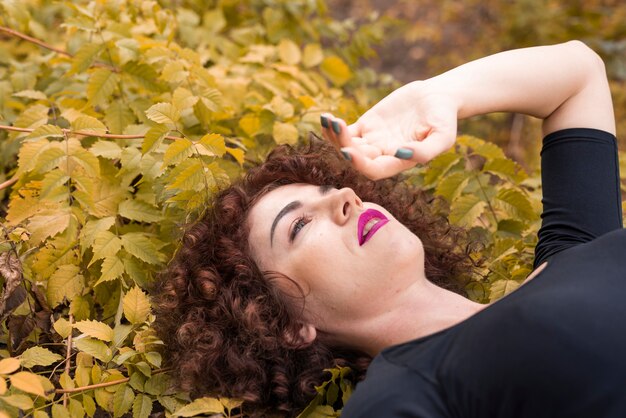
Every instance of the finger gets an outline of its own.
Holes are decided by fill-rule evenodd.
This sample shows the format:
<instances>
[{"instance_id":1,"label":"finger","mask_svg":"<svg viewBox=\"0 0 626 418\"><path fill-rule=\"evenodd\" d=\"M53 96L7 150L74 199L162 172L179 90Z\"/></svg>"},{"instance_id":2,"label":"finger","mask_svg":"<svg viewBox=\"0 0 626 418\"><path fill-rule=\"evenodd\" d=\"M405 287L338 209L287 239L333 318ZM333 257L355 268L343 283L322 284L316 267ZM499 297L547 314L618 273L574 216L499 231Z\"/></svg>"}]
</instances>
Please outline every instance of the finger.
<instances>
[{"instance_id":1,"label":"finger","mask_svg":"<svg viewBox=\"0 0 626 418\"><path fill-rule=\"evenodd\" d=\"M434 131L421 141L414 141L404 144L396 150L394 156L399 159L410 161L423 164L428 162L440 154L451 148L454 144L456 137L455 133L436 131Z\"/></svg>"},{"instance_id":2,"label":"finger","mask_svg":"<svg viewBox=\"0 0 626 418\"><path fill-rule=\"evenodd\" d=\"M377 180L393 176L416 165L414 161L398 159L392 156L382 155L372 159L367 157L356 148L350 147L341 148L342 153L344 157L349 156L349 160L354 168L372 180Z\"/></svg>"}]
</instances>

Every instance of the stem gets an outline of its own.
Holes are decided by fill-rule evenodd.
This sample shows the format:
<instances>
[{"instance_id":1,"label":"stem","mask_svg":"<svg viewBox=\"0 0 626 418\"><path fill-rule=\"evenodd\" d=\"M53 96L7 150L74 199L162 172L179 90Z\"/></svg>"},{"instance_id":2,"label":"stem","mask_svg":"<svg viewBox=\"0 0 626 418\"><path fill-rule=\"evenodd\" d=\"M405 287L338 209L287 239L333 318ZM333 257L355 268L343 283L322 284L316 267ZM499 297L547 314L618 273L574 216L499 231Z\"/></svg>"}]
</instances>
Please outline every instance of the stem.
<instances>
[{"instance_id":1,"label":"stem","mask_svg":"<svg viewBox=\"0 0 626 418\"><path fill-rule=\"evenodd\" d=\"M71 389L56 389L54 393L60 394L64 394L66 397L68 394L86 391L100 388L107 387L127 382L131 379L128 377L114 381L95 384Z\"/></svg>"},{"instance_id":2,"label":"stem","mask_svg":"<svg viewBox=\"0 0 626 418\"><path fill-rule=\"evenodd\" d=\"M118 139L142 139L146 136L139 134L132 135L116 134L105 134L93 132L81 131L72 131L72 130L63 128L62 130L64 134L67 134L87 137L87 136L103 138ZM0 130L14 131L19 132L24 132L31 133L36 129L28 128L21 128L12 126L4 125L0 125ZM180 137L170 136L166 136L165 139L175 140L180 139Z\"/></svg>"},{"instance_id":3,"label":"stem","mask_svg":"<svg viewBox=\"0 0 626 418\"><path fill-rule=\"evenodd\" d=\"M65 371L69 376L70 366L70 362L69 360L71 356L72 338L72 332L70 332L67 339L67 345L66 358ZM68 401L68 397L67 393L64 393L63 398L63 406L66 407ZM73 322L73 314L69 314L69 322L71 326Z\"/></svg>"}]
</instances>

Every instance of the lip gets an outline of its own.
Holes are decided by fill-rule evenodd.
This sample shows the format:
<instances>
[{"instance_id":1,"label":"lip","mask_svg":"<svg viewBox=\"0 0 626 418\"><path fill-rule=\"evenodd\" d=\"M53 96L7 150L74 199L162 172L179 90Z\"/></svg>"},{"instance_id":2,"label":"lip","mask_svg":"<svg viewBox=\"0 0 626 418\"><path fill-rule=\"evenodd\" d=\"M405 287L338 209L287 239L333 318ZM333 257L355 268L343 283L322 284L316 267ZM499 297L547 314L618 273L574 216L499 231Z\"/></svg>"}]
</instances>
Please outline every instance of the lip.
<instances>
[{"instance_id":1,"label":"lip","mask_svg":"<svg viewBox=\"0 0 626 418\"><path fill-rule=\"evenodd\" d=\"M368 209L362 213L359 217L358 222L358 227L357 236L360 246L367 242L382 226L389 222L388 218L383 214L379 211L374 209ZM363 231L366 225L371 219L380 219L371 229L365 237L363 237Z\"/></svg>"}]
</instances>

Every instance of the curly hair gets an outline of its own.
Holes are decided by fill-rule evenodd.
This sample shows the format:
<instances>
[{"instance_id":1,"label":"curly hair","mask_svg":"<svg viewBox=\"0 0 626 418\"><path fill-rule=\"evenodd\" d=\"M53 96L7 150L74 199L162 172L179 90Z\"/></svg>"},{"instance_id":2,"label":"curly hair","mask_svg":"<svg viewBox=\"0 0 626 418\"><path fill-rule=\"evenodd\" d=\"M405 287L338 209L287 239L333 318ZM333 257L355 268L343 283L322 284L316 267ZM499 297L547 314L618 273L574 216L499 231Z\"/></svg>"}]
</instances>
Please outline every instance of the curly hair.
<instances>
[{"instance_id":1,"label":"curly hair","mask_svg":"<svg viewBox=\"0 0 626 418\"><path fill-rule=\"evenodd\" d=\"M191 392L192 396L223 396L243 399L248 410L257 416L269 411L289 416L294 415L316 395L315 389L324 379L324 369L338 365L352 367L356 381L361 379L372 358L367 354L338 347L330 347L318 340L308 345L296 344L290 336L296 335L302 323L302 311L294 306L293 300L281 293L272 278L258 268L249 252L247 217L252 206L264 194L282 185L297 183L352 188L362 200L376 203L384 207L421 239L424 247L426 276L437 285L462 293L459 277L467 276L472 264L462 244L466 238L466 232L450 225L444 216L432 214L433 197L396 179L374 182L357 173L331 146L321 141L312 140L310 144L297 149L287 146L278 146L263 164L249 170L244 177L216 195L204 215L184 232L182 243L158 284L155 299L156 319L155 328L165 344L165 359L174 371L174 378L180 388Z\"/></svg>"}]
</instances>

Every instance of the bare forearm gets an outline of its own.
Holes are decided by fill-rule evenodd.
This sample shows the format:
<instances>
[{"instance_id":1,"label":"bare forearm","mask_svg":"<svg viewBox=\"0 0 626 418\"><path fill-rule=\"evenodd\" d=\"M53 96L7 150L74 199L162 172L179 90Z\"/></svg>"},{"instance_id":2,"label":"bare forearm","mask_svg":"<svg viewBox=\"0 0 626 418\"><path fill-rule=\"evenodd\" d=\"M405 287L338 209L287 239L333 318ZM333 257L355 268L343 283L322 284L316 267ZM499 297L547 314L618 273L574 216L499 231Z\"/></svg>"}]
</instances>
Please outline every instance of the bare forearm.
<instances>
[{"instance_id":1,"label":"bare forearm","mask_svg":"<svg viewBox=\"0 0 626 418\"><path fill-rule=\"evenodd\" d=\"M505 111L523 113L544 119L544 132L571 127L586 127L602 129L615 134L615 127L611 99L602 61L594 52L580 42L574 41L563 44L513 50L489 56L463 65L424 82L433 92L446 92L457 102L459 119L492 112Z\"/></svg>"}]
</instances>

